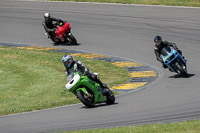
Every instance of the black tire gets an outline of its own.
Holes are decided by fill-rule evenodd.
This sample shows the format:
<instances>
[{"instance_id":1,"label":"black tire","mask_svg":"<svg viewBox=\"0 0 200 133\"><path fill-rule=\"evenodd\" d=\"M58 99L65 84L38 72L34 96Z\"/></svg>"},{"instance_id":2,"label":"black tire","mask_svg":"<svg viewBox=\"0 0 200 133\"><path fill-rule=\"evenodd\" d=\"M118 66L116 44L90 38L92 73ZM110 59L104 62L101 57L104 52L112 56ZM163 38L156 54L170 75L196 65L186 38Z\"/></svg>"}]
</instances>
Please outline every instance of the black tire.
<instances>
[{"instance_id":1,"label":"black tire","mask_svg":"<svg viewBox=\"0 0 200 133\"><path fill-rule=\"evenodd\" d=\"M177 61L176 66L178 70L176 71L179 71L180 74L186 77L188 76L187 69L185 65L180 61L178 59L178 63Z\"/></svg>"},{"instance_id":2,"label":"black tire","mask_svg":"<svg viewBox=\"0 0 200 133\"><path fill-rule=\"evenodd\" d=\"M51 38L51 39L55 44L59 44L61 41L59 39L55 38Z\"/></svg>"},{"instance_id":3,"label":"black tire","mask_svg":"<svg viewBox=\"0 0 200 133\"><path fill-rule=\"evenodd\" d=\"M92 98L86 98L86 97L83 92L79 90L79 91L76 92L77 96L82 103L89 108L91 108L95 106L94 97Z\"/></svg>"},{"instance_id":4,"label":"black tire","mask_svg":"<svg viewBox=\"0 0 200 133\"><path fill-rule=\"evenodd\" d=\"M109 105L114 103L115 101L115 97L112 91L110 89L107 96L107 101L105 102Z\"/></svg>"},{"instance_id":5,"label":"black tire","mask_svg":"<svg viewBox=\"0 0 200 133\"><path fill-rule=\"evenodd\" d=\"M74 45L77 45L77 41L75 37L71 34L67 36L67 41Z\"/></svg>"},{"instance_id":6,"label":"black tire","mask_svg":"<svg viewBox=\"0 0 200 133\"><path fill-rule=\"evenodd\" d=\"M49 33L50 37L50 39L56 44L58 44L62 41L56 37L55 34L51 33Z\"/></svg>"}]
</instances>

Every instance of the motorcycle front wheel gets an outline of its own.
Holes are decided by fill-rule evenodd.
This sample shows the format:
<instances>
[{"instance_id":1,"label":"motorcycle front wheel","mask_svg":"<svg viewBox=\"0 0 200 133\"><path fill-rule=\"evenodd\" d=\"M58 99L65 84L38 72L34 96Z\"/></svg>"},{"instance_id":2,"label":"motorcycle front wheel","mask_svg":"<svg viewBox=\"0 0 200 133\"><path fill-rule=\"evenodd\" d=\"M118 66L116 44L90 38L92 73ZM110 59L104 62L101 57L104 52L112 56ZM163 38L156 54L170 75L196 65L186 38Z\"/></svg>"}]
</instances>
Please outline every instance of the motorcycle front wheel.
<instances>
[{"instance_id":1,"label":"motorcycle front wheel","mask_svg":"<svg viewBox=\"0 0 200 133\"><path fill-rule=\"evenodd\" d=\"M176 65L177 68L180 73L181 74L186 77L188 76L187 72L187 68L186 67L182 62L178 60L177 64Z\"/></svg>"},{"instance_id":2,"label":"motorcycle front wheel","mask_svg":"<svg viewBox=\"0 0 200 133\"><path fill-rule=\"evenodd\" d=\"M75 37L71 34L70 33L67 37L67 41L74 45L77 45L77 41Z\"/></svg>"},{"instance_id":3,"label":"motorcycle front wheel","mask_svg":"<svg viewBox=\"0 0 200 133\"><path fill-rule=\"evenodd\" d=\"M110 89L107 96L107 101L105 102L109 105L114 103L115 101L115 97L112 91Z\"/></svg>"},{"instance_id":4,"label":"motorcycle front wheel","mask_svg":"<svg viewBox=\"0 0 200 133\"><path fill-rule=\"evenodd\" d=\"M91 108L95 106L95 103L93 94L87 95L86 95L80 90L76 92L77 96L82 103L89 108Z\"/></svg>"}]
</instances>

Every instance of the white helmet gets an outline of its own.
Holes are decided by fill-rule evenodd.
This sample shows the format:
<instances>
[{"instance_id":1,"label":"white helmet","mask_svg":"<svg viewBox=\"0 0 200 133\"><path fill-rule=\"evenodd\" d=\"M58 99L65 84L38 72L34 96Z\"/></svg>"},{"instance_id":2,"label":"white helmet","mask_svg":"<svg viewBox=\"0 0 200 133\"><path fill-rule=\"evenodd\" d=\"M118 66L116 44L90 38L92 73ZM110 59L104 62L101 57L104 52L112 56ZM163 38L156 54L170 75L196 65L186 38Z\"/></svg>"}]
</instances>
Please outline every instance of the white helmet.
<instances>
[{"instance_id":1,"label":"white helmet","mask_svg":"<svg viewBox=\"0 0 200 133\"><path fill-rule=\"evenodd\" d=\"M44 16L44 18L50 18L50 13L45 13Z\"/></svg>"}]
</instances>

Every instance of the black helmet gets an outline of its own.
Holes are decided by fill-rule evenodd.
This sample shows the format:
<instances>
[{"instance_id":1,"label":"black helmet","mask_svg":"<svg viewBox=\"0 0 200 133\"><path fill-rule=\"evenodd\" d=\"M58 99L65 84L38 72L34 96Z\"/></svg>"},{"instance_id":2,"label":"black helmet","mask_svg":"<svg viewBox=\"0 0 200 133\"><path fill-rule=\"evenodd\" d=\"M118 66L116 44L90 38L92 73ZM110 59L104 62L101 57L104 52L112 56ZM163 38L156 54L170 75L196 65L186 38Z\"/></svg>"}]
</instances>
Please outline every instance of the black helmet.
<instances>
[{"instance_id":1,"label":"black helmet","mask_svg":"<svg viewBox=\"0 0 200 133\"><path fill-rule=\"evenodd\" d=\"M160 45L162 42L162 38L160 36L156 36L154 39L154 41L156 45Z\"/></svg>"}]
</instances>

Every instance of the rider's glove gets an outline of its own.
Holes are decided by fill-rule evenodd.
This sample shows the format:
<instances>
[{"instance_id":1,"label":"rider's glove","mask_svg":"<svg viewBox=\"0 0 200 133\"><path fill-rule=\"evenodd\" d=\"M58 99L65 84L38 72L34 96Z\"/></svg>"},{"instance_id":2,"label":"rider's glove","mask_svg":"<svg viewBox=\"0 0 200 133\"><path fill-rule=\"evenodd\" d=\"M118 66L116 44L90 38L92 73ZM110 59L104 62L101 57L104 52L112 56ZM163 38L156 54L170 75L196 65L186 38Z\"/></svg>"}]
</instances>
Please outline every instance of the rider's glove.
<instances>
[{"instance_id":1,"label":"rider's glove","mask_svg":"<svg viewBox=\"0 0 200 133\"><path fill-rule=\"evenodd\" d=\"M88 76L88 72L84 72L83 74L84 76Z\"/></svg>"}]
</instances>

